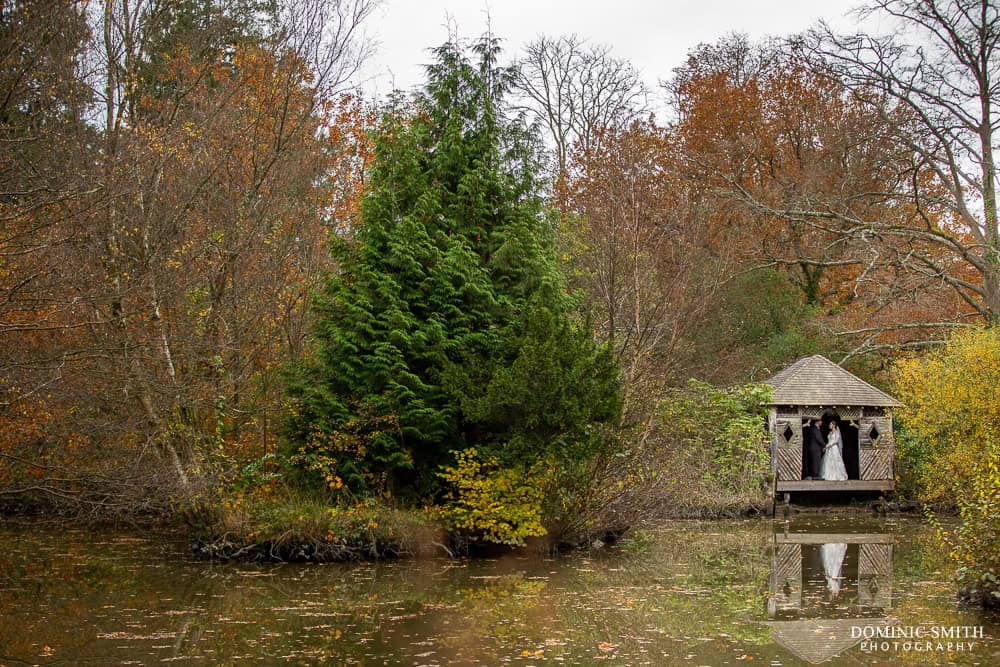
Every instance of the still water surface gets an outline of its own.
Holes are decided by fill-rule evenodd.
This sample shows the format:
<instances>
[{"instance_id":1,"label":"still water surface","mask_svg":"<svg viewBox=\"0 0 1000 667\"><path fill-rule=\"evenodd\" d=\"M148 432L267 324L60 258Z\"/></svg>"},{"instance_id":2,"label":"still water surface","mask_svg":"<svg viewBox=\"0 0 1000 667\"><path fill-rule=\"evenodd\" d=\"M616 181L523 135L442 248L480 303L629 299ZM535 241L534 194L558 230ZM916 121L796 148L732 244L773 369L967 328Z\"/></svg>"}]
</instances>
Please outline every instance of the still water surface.
<instances>
[{"instance_id":1,"label":"still water surface","mask_svg":"<svg viewBox=\"0 0 1000 667\"><path fill-rule=\"evenodd\" d=\"M931 530L918 520L904 517L881 519L805 515L788 522L765 520L674 522L650 532L642 543L548 558L530 552L493 560L446 560L330 565L210 563L193 559L179 538L161 534L56 530L49 525L0 524L0 665L310 664L717 665L1000 664L1000 617L956 604L947 561ZM922 641L883 640L874 646L859 636L879 628L923 634ZM978 637L930 640L936 628L957 626Z\"/></svg>"}]
</instances>

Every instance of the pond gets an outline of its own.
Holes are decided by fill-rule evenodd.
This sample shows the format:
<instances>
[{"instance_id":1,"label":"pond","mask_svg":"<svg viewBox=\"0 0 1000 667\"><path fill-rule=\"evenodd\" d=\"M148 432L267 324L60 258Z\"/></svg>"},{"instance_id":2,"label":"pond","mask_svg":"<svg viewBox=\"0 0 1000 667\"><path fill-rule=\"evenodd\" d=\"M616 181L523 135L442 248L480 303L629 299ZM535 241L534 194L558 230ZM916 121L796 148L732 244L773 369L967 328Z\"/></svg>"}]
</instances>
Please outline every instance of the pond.
<instances>
[{"instance_id":1,"label":"pond","mask_svg":"<svg viewBox=\"0 0 1000 667\"><path fill-rule=\"evenodd\" d=\"M548 558L533 552L486 560L430 560L333 565L211 563L192 559L183 541L169 534L67 530L43 524L0 523L0 537L6 546L0 557L0 665L57 664L357 664L362 665L529 664L696 664L1000 664L1000 617L956 603L950 567L930 528L915 518L799 515L787 522L765 519L669 523L618 546Z\"/></svg>"}]
</instances>

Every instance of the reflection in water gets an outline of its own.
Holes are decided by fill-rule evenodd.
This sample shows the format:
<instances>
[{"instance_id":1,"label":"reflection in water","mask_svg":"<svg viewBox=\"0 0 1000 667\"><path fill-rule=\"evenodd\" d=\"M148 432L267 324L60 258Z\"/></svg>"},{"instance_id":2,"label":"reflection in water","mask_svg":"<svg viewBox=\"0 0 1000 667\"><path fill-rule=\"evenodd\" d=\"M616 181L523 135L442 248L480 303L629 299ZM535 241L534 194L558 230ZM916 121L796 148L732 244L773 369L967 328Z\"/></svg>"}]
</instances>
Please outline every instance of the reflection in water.
<instances>
[{"instance_id":1,"label":"reflection in water","mask_svg":"<svg viewBox=\"0 0 1000 667\"><path fill-rule=\"evenodd\" d=\"M821 555L825 577L831 600L836 599L840 593L841 571L847 551L847 543L829 543L821 545Z\"/></svg>"},{"instance_id":2,"label":"reflection in water","mask_svg":"<svg viewBox=\"0 0 1000 667\"><path fill-rule=\"evenodd\" d=\"M325 565L220 564L191 560L184 545L168 535L59 531L30 525L0 527L0 665L41 664L321 664L600 664L750 664L795 665L821 657L818 649L838 651L830 664L892 663L898 655L862 653L849 633L850 624L890 618L893 624L945 623L986 625L987 640L974 651L948 657L955 663L1000 664L1000 625L975 611L956 607L945 554L935 545L930 529L916 520L860 528L855 517L847 527L825 518L787 527L767 520L672 522L654 531L648 546L575 553L553 560L529 552L495 560L432 560L375 564ZM847 545L841 557L828 560L839 569L839 595L829 595L824 544Z\"/></svg>"},{"instance_id":3,"label":"reflection in water","mask_svg":"<svg viewBox=\"0 0 1000 667\"><path fill-rule=\"evenodd\" d=\"M801 533L775 533L771 563L771 582L768 609L770 618L837 617L845 618L883 614L892 607L893 569L895 536L891 534L856 533L839 534Z\"/></svg>"},{"instance_id":4,"label":"reflection in water","mask_svg":"<svg viewBox=\"0 0 1000 667\"><path fill-rule=\"evenodd\" d=\"M771 582L768 609L775 641L801 660L814 664L829 661L861 643L862 635L860 628L879 628L889 623L888 615L892 608L894 535L889 533L837 533L802 531L794 532L786 529L774 535Z\"/></svg>"}]
</instances>

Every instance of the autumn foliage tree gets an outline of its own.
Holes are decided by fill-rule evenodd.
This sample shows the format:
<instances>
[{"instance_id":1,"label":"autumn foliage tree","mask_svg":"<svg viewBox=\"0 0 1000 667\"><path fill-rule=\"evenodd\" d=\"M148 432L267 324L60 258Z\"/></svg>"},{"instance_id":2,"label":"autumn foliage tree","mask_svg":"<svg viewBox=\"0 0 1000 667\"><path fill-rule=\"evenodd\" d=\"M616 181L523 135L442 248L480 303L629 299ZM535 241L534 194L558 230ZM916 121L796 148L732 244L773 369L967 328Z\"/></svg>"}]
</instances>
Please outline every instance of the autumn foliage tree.
<instances>
[{"instance_id":1,"label":"autumn foliage tree","mask_svg":"<svg viewBox=\"0 0 1000 667\"><path fill-rule=\"evenodd\" d=\"M751 254L746 265L771 265L785 270L800 289L806 302L815 304L848 297L853 281L865 263L821 216L782 217L774 212L794 208L802 210L874 205L869 201L852 201L850 193L869 192L875 182L895 178L892 163L884 160L886 153L870 142L871 119L845 99L843 88L787 62L772 45L751 45L738 35L719 45L704 46L692 53L671 84L678 111L678 134L693 177L715 196L718 212L708 223L736 228L727 241L741 243Z\"/></svg>"},{"instance_id":2,"label":"autumn foliage tree","mask_svg":"<svg viewBox=\"0 0 1000 667\"><path fill-rule=\"evenodd\" d=\"M0 489L8 489L15 479L29 486L45 486L37 483L46 468L34 465L23 446L44 442L51 429L67 417L67 404L54 404L52 396L67 385L69 360L63 353L63 345L70 340L75 346L86 334L71 288L72 268L66 261L86 229L80 214L86 208L93 189L80 174L80 166L87 165L97 133L86 123L93 96L85 78L84 51L91 36L83 3L28 2L3 3L0 13L0 281ZM71 448L86 444L86 436L72 428L61 446ZM24 466L10 457L26 460Z\"/></svg>"},{"instance_id":3,"label":"autumn foliage tree","mask_svg":"<svg viewBox=\"0 0 1000 667\"><path fill-rule=\"evenodd\" d=\"M996 74L1000 67L1000 8L990 0L874 0L859 10L862 17L878 16L897 28L892 34L837 34L824 25L793 42L795 56L815 73L837 81L851 91L853 99L880 119L879 134L894 145L902 167L901 179L871 193L877 198L887 198L911 209L911 218L905 225L890 217L844 215L837 210L832 217L844 226L844 236L874 245L882 243L902 250L891 258L894 266L912 275L946 284L979 319L991 326L1000 318L1000 284L997 197L998 176L994 154L1000 115Z\"/></svg>"},{"instance_id":4,"label":"autumn foliage tree","mask_svg":"<svg viewBox=\"0 0 1000 667\"><path fill-rule=\"evenodd\" d=\"M59 112L80 108L80 131L39 134L34 154L17 156L23 173L62 172L72 177L44 201L22 197L4 199L2 212L18 232L3 239L5 303L1 322L4 420L30 409L52 415L41 430L14 430L6 456L15 478L38 477L38 482L10 484L7 493L28 489L44 496L115 508L167 493L178 484L188 494L228 456L258 455L273 442L277 366L300 350L309 289L325 259L326 230L350 222L367 153L363 132L366 113L359 102L341 94L360 56L356 32L371 3L303 0L276 5L269 23L253 3L230 7L215 3L109 3L91 7L65 3L67 13L85 26L66 51L71 63L98 65L75 82L89 93L76 107L60 101ZM43 32L64 15L48 10L25 14ZM22 61L38 77L46 76L44 62ZM9 114L4 132L28 131ZM78 472L72 476L56 474L63 465ZM66 446L84 442L84 451Z\"/></svg>"},{"instance_id":5,"label":"autumn foliage tree","mask_svg":"<svg viewBox=\"0 0 1000 667\"><path fill-rule=\"evenodd\" d=\"M733 231L726 239L747 249L743 269L773 267L782 271L798 286L805 302L829 316L828 329L840 337L844 359L858 353L922 345L934 329L961 320L968 312L943 283L930 275L903 271L901 260L919 253L942 257L932 246L915 239L903 244L886 235L859 232L858 220L877 220L902 230L922 226L921 211L893 192L907 186L912 156L890 134L905 112L880 113L854 95L839 79L818 74L773 44L753 45L738 36L695 50L670 85L679 114L677 127L690 172L715 211L708 222Z\"/></svg>"},{"instance_id":6,"label":"autumn foliage tree","mask_svg":"<svg viewBox=\"0 0 1000 667\"><path fill-rule=\"evenodd\" d=\"M662 392L665 383L679 380L690 370L692 342L707 325L725 261L708 253L707 227L701 225L691 190L682 175L676 136L648 119L620 129L607 128L590 149L580 145L571 162L570 175L559 192L566 262L576 284L586 295L593 323L600 336L616 351L622 367L627 416L643 414L642 406Z\"/></svg>"},{"instance_id":7,"label":"autumn foliage tree","mask_svg":"<svg viewBox=\"0 0 1000 667\"><path fill-rule=\"evenodd\" d=\"M986 606L996 607L1000 602L1000 516L996 509L1000 500L1000 409L996 400L996 388L1000 382L1000 336L995 328L971 328L954 333L945 345L922 355L897 361L894 370L894 381L897 393L906 406L899 413L902 429L898 439L900 487L911 496L943 506L957 507L961 522L957 527L937 525L939 538L949 547L949 553L957 567L956 578L961 587L960 594Z\"/></svg>"}]
</instances>

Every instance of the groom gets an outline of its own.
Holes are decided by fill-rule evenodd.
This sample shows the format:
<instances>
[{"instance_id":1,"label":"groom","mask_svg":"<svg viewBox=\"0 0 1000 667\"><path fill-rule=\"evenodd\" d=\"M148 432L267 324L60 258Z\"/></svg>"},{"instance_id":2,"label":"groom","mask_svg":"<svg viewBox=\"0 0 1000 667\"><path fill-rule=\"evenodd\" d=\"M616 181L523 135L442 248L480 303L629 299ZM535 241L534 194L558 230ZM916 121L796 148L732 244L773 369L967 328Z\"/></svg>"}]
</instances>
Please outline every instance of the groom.
<instances>
[{"instance_id":1,"label":"groom","mask_svg":"<svg viewBox=\"0 0 1000 667\"><path fill-rule=\"evenodd\" d=\"M826 445L826 439L821 426L821 419L812 417L811 422L806 434L807 454L806 458L807 468L807 475L805 479L810 480L816 480L820 479L821 460L823 451Z\"/></svg>"}]
</instances>

